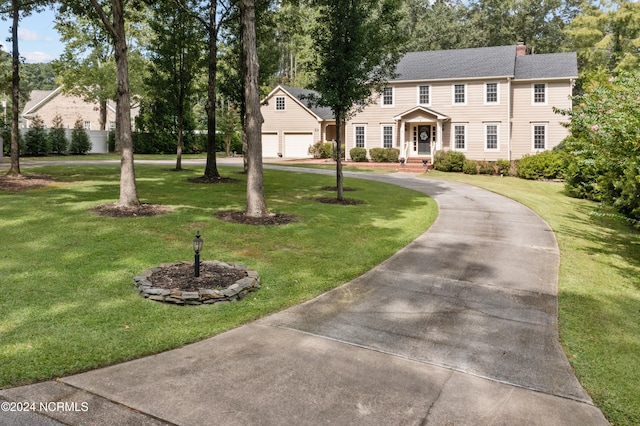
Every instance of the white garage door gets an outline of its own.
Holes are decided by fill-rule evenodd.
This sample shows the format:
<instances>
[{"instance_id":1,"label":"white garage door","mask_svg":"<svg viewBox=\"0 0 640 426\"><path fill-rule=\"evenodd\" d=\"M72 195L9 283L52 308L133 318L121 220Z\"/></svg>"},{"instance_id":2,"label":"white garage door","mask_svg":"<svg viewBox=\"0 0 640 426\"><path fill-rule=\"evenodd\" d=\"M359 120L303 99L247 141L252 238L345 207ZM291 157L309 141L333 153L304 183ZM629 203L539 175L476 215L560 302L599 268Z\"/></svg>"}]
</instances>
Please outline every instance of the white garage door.
<instances>
[{"instance_id":1,"label":"white garage door","mask_svg":"<svg viewBox=\"0 0 640 426\"><path fill-rule=\"evenodd\" d=\"M263 157L270 158L278 156L278 133L262 133L262 145Z\"/></svg>"},{"instance_id":2,"label":"white garage door","mask_svg":"<svg viewBox=\"0 0 640 426\"><path fill-rule=\"evenodd\" d=\"M284 135L284 156L287 158L311 158L312 156L308 152L310 146L313 145L313 133L288 133Z\"/></svg>"}]
</instances>

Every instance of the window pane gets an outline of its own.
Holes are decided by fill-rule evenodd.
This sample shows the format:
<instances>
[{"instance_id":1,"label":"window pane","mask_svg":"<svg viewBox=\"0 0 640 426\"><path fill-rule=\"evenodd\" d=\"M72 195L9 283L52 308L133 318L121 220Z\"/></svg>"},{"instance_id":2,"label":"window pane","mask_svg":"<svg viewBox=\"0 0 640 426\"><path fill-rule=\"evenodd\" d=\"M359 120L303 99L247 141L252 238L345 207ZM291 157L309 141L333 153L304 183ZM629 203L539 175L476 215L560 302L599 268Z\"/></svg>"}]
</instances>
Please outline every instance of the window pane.
<instances>
[{"instance_id":1,"label":"window pane","mask_svg":"<svg viewBox=\"0 0 640 426\"><path fill-rule=\"evenodd\" d=\"M393 144L393 127L391 126L384 126L383 129L383 147L386 148L392 148Z\"/></svg>"},{"instance_id":2,"label":"window pane","mask_svg":"<svg viewBox=\"0 0 640 426\"><path fill-rule=\"evenodd\" d=\"M365 130L364 126L356 126L355 129L355 146L360 148L364 148L365 146Z\"/></svg>"},{"instance_id":3,"label":"window pane","mask_svg":"<svg viewBox=\"0 0 640 426\"><path fill-rule=\"evenodd\" d=\"M544 103L546 102L545 89L545 84L534 84L534 102L537 103Z\"/></svg>"},{"instance_id":4,"label":"window pane","mask_svg":"<svg viewBox=\"0 0 640 426\"><path fill-rule=\"evenodd\" d=\"M488 83L486 86L486 102L489 103L494 103L498 101L498 94L497 92L498 88L497 83Z\"/></svg>"},{"instance_id":5,"label":"window pane","mask_svg":"<svg viewBox=\"0 0 640 426\"><path fill-rule=\"evenodd\" d=\"M383 105L392 105L393 103L393 88L391 87L385 87L383 91Z\"/></svg>"},{"instance_id":6,"label":"window pane","mask_svg":"<svg viewBox=\"0 0 640 426\"><path fill-rule=\"evenodd\" d=\"M465 149L465 127L463 126L455 126L454 132L455 138L455 149Z\"/></svg>"},{"instance_id":7,"label":"window pane","mask_svg":"<svg viewBox=\"0 0 640 426\"><path fill-rule=\"evenodd\" d=\"M456 84L454 87L454 102L457 103L464 103L465 101L465 86L461 84Z\"/></svg>"},{"instance_id":8,"label":"window pane","mask_svg":"<svg viewBox=\"0 0 640 426\"><path fill-rule=\"evenodd\" d=\"M486 128L486 148L489 149L498 149L498 136L497 125L488 125Z\"/></svg>"},{"instance_id":9,"label":"window pane","mask_svg":"<svg viewBox=\"0 0 640 426\"><path fill-rule=\"evenodd\" d=\"M429 86L420 86L419 89L419 103L422 104L429 104L430 100L429 99Z\"/></svg>"},{"instance_id":10,"label":"window pane","mask_svg":"<svg viewBox=\"0 0 640 426\"><path fill-rule=\"evenodd\" d=\"M285 98L283 97L276 97L276 110L285 110Z\"/></svg>"},{"instance_id":11,"label":"window pane","mask_svg":"<svg viewBox=\"0 0 640 426\"><path fill-rule=\"evenodd\" d=\"M544 126L534 126L534 149L538 150L539 149L543 150L546 149L546 127Z\"/></svg>"}]
</instances>

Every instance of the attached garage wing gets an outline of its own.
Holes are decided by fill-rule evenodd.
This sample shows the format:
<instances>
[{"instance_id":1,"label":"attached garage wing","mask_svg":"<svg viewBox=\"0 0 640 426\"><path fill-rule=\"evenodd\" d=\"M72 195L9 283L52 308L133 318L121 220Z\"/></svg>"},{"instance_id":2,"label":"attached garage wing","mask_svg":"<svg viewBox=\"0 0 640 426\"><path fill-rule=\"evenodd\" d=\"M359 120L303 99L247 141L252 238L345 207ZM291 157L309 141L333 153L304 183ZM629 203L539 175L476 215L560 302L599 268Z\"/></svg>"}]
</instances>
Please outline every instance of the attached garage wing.
<instances>
[{"instance_id":1,"label":"attached garage wing","mask_svg":"<svg viewBox=\"0 0 640 426\"><path fill-rule=\"evenodd\" d=\"M278 133L262 133L262 151L263 157L270 158L278 157L279 150L278 139Z\"/></svg>"},{"instance_id":2,"label":"attached garage wing","mask_svg":"<svg viewBox=\"0 0 640 426\"><path fill-rule=\"evenodd\" d=\"M313 156L308 153L309 147L313 145L314 141L313 133L285 133L284 138L284 157L289 158L310 158Z\"/></svg>"}]
</instances>

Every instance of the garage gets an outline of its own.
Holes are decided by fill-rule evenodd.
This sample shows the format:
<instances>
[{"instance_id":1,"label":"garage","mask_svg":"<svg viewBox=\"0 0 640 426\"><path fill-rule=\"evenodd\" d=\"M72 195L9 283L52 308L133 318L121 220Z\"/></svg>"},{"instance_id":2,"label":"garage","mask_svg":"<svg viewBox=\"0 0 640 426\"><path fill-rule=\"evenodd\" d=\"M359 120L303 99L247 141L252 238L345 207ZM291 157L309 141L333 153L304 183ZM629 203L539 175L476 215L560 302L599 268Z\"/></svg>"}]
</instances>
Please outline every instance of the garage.
<instances>
[{"instance_id":1,"label":"garage","mask_svg":"<svg viewBox=\"0 0 640 426\"><path fill-rule=\"evenodd\" d=\"M262 147L263 157L269 158L278 157L279 148L278 145L278 133L262 133Z\"/></svg>"},{"instance_id":2,"label":"garage","mask_svg":"<svg viewBox=\"0 0 640 426\"><path fill-rule=\"evenodd\" d=\"M313 133L286 133L284 136L284 157L289 158L311 158L312 156L308 153L309 147L313 145Z\"/></svg>"}]
</instances>

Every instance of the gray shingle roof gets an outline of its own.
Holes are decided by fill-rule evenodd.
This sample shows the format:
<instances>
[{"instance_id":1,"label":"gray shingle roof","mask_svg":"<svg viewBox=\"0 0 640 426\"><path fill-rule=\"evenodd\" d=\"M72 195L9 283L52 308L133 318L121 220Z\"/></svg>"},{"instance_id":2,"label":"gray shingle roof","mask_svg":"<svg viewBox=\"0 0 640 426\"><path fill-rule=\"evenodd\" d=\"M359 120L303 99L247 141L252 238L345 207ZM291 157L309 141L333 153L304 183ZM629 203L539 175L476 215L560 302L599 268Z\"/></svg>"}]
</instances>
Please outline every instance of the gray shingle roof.
<instances>
[{"instance_id":1,"label":"gray shingle roof","mask_svg":"<svg viewBox=\"0 0 640 426\"><path fill-rule=\"evenodd\" d=\"M399 63L396 69L399 77L394 80L421 80L456 79L507 76L514 76L514 59L516 55L516 45L508 46L447 50L436 51L414 52L407 53Z\"/></svg>"},{"instance_id":2,"label":"gray shingle roof","mask_svg":"<svg viewBox=\"0 0 640 426\"><path fill-rule=\"evenodd\" d=\"M515 79L534 79L557 78L578 78L577 57L576 53L572 52L570 53L541 54L522 56L516 58L515 69Z\"/></svg>"},{"instance_id":3,"label":"gray shingle roof","mask_svg":"<svg viewBox=\"0 0 640 426\"><path fill-rule=\"evenodd\" d=\"M507 46L416 52L407 53L398 64L396 70L398 76L394 81L413 80L467 79L472 78L501 77L509 76L517 79L578 78L576 53L537 54L516 57L516 45Z\"/></svg>"},{"instance_id":4,"label":"gray shingle roof","mask_svg":"<svg viewBox=\"0 0 640 426\"><path fill-rule=\"evenodd\" d=\"M280 85L283 89L296 98L311 111L324 120L330 120L334 119L334 115L330 108L324 107L319 107L314 105L310 97L318 97L320 96L318 92L312 90L296 88L290 86Z\"/></svg>"}]
</instances>

